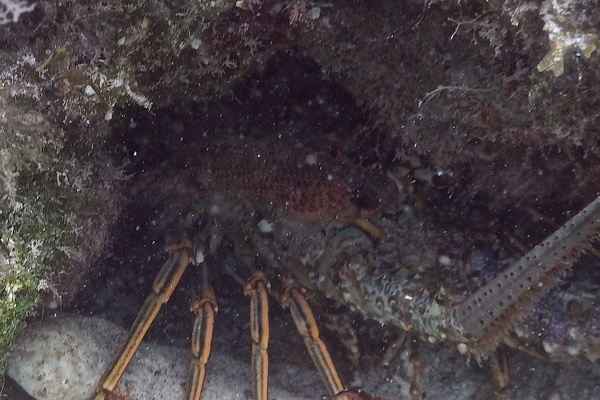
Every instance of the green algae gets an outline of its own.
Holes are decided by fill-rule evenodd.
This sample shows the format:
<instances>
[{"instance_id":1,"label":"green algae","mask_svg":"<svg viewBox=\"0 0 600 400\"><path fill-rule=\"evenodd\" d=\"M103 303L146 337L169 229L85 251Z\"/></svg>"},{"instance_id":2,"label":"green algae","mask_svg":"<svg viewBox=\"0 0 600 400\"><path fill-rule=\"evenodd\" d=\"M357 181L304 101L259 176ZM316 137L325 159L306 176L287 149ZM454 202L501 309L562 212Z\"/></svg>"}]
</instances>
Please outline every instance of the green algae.
<instances>
[{"instance_id":1,"label":"green algae","mask_svg":"<svg viewBox=\"0 0 600 400\"><path fill-rule=\"evenodd\" d=\"M6 359L10 344L28 316L33 315L41 299L41 293L54 290L52 286L52 277L70 258L76 230L75 212L81 196L73 184L69 182L65 170L68 166L63 159L63 131L54 127L39 114L28 110L27 105L15 100L10 94L10 87L0 91L0 102L3 106L3 117L0 122L0 371L4 371Z\"/></svg>"}]
</instances>

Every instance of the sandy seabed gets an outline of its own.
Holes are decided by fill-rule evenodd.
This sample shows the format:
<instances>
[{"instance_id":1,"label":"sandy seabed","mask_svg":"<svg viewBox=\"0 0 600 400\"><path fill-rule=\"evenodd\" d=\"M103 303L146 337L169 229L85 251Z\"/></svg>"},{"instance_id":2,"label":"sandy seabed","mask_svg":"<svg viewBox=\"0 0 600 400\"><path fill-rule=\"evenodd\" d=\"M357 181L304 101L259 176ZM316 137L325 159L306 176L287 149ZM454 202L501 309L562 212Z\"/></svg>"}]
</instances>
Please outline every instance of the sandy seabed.
<instances>
[{"instance_id":1,"label":"sandy seabed","mask_svg":"<svg viewBox=\"0 0 600 400\"><path fill-rule=\"evenodd\" d=\"M9 359L8 375L37 400L53 399L82 400L89 398L98 380L114 356L126 333L120 326L101 318L71 315L58 318L50 318L30 324L24 333L14 346ZM511 353L511 387L516 400L542 399L559 400L579 399L588 400L600 398L600 363L560 364L548 364L521 353ZM183 399L189 356L188 349L144 342L118 386L118 393L134 399L154 400L165 399ZM416 359L425 367L425 398L454 400L465 399L486 399L493 395L486 369L465 361L455 350L447 347L422 344ZM203 399L245 399L251 397L250 362L224 349L213 351L208 367ZM326 397L326 389L311 364L304 368L295 363L286 363L279 356L270 365L271 374L269 398L278 400L295 399L321 399ZM405 398L409 383L405 374L407 356L402 354L389 368L367 368L356 370L353 384L360 385L369 392L398 399ZM287 352L275 344L269 349L273 352ZM215 334L226 336L228 329L222 329ZM7 392L8 399L23 398Z\"/></svg>"}]
</instances>

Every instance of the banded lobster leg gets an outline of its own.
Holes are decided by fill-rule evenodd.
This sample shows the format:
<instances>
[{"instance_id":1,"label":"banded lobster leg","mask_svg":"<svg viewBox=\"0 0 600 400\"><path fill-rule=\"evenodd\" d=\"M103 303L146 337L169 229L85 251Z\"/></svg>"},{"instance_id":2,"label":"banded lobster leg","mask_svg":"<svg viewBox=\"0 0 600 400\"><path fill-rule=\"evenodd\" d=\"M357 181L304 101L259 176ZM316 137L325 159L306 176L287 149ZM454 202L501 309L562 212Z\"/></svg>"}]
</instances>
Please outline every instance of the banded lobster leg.
<instances>
[{"instance_id":1,"label":"banded lobster leg","mask_svg":"<svg viewBox=\"0 0 600 400\"><path fill-rule=\"evenodd\" d=\"M148 295L131 328L124 344L121 348L110 369L101 379L95 391L93 400L103 400L112 394L131 359L163 304L168 301L180 280L188 265L193 254L193 248L188 239L184 239L180 243L167 246L169 257L160 270L152 285L152 292Z\"/></svg>"},{"instance_id":2,"label":"banded lobster leg","mask_svg":"<svg viewBox=\"0 0 600 400\"><path fill-rule=\"evenodd\" d=\"M193 254L193 248L189 240L185 239L181 243L166 247L170 257L161 268L153 283L152 290L138 314L124 344L121 348L108 372L101 379L92 398L96 400L105 400L111 396L124 372L148 330L164 303L168 301L186 269ZM250 297L250 308L252 348L253 400L268 400L268 350L269 332L268 297L270 286L263 272L255 270L246 282L230 271L244 286L245 294ZM282 304L290 309L293 319L320 374L332 398L345 398L342 385L326 346L320 338L316 322L299 285L290 279L286 279L280 298ZM203 280L201 296L192 302L191 308L196 317L192 334L192 359L190 363L186 396L186 400L200 400L206 371L206 366L210 355L217 302L214 292L208 281L206 265L202 264Z\"/></svg>"},{"instance_id":3,"label":"banded lobster leg","mask_svg":"<svg viewBox=\"0 0 600 400\"><path fill-rule=\"evenodd\" d=\"M320 337L316 321L301 288L296 282L289 278L284 279L283 286L281 291L280 300L283 306L289 308L291 314L298 331L303 338L307 349L332 398L343 398L338 396L343 392L344 388L325 344Z\"/></svg>"}]
</instances>

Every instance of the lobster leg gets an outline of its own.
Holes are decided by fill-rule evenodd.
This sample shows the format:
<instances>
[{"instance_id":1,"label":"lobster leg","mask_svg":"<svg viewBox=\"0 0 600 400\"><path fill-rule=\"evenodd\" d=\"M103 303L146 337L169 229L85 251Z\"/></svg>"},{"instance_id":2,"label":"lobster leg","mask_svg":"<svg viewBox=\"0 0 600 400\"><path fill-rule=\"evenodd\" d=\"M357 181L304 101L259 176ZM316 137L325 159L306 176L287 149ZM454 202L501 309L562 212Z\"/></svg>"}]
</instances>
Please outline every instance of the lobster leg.
<instances>
[{"instance_id":1,"label":"lobster leg","mask_svg":"<svg viewBox=\"0 0 600 400\"><path fill-rule=\"evenodd\" d=\"M168 301L188 265L193 252L193 248L189 240L185 239L180 243L166 247L169 257L153 282L152 291L147 297L130 330L126 341L122 347L109 371L100 381L95 391L94 400L104 400L112 393L139 345L163 304Z\"/></svg>"},{"instance_id":2,"label":"lobster leg","mask_svg":"<svg viewBox=\"0 0 600 400\"><path fill-rule=\"evenodd\" d=\"M255 271L245 284L245 294L251 297L250 314L250 320L252 344L253 400L268 400L268 368L269 364L268 357L269 325L268 295L269 285L265 275L259 271Z\"/></svg>"},{"instance_id":3,"label":"lobster leg","mask_svg":"<svg viewBox=\"0 0 600 400\"><path fill-rule=\"evenodd\" d=\"M298 331L303 338L308 351L332 398L341 398L337 396L343 392L344 388L325 344L321 339L315 318L303 294L300 286L290 278L286 278L283 283L283 287L281 291L280 300L284 307L288 307Z\"/></svg>"},{"instance_id":4,"label":"lobster leg","mask_svg":"<svg viewBox=\"0 0 600 400\"><path fill-rule=\"evenodd\" d=\"M190 364L186 395L186 399L191 400L200 400L206 371L206 367L210 354L212 343L214 323L217 306L216 297L213 290L208 281L206 264L203 264L203 284L201 298L193 300L191 308L196 316L191 339L192 343L192 359Z\"/></svg>"},{"instance_id":5,"label":"lobster leg","mask_svg":"<svg viewBox=\"0 0 600 400\"><path fill-rule=\"evenodd\" d=\"M270 285L264 273L260 271L253 269L252 275L245 281L231 267L226 267L228 272L235 280L243 285L245 295L250 296L250 325L252 345L252 371L253 375L252 384L253 400L268 400L268 370L269 366L268 353L268 346L270 330L268 299L268 295L270 290Z\"/></svg>"}]
</instances>

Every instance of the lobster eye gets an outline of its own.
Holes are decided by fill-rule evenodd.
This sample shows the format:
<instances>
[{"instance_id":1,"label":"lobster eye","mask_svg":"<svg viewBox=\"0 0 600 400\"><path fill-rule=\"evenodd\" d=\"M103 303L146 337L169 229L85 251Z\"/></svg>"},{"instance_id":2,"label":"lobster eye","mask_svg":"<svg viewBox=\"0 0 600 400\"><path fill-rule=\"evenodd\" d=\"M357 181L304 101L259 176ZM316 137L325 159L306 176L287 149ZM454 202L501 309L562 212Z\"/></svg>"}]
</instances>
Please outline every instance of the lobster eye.
<instances>
[{"instance_id":1,"label":"lobster eye","mask_svg":"<svg viewBox=\"0 0 600 400\"><path fill-rule=\"evenodd\" d=\"M372 189L368 187L364 186L360 186L352 191L350 195L350 202L355 206L363 210L373 210L378 207L380 202L377 193Z\"/></svg>"}]
</instances>

